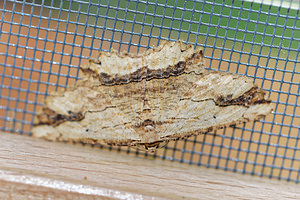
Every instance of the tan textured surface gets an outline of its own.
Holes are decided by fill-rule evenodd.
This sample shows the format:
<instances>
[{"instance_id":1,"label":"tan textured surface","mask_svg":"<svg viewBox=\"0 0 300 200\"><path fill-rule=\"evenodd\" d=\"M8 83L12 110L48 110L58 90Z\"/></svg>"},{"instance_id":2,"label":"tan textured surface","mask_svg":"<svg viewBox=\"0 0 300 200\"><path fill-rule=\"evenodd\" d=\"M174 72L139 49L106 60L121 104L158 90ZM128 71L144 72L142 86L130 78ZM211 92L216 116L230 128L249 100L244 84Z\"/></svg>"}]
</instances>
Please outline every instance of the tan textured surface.
<instances>
[{"instance_id":1,"label":"tan textured surface","mask_svg":"<svg viewBox=\"0 0 300 200\"><path fill-rule=\"evenodd\" d=\"M200 167L166 161L148 159L144 157L140 158L122 153L112 152L80 145L74 145L50 142L30 137L2 133L0 137L1 144L0 149L0 199L76 199L146 199L269 199L300 199L299 185L256 177Z\"/></svg>"},{"instance_id":2,"label":"tan textured surface","mask_svg":"<svg viewBox=\"0 0 300 200\"><path fill-rule=\"evenodd\" d=\"M186 45L180 41L174 42L164 41L158 46L138 55L134 54L130 54L126 52L120 53L112 49L112 52L101 52L97 60L90 60L89 64L81 66L81 73L80 77L83 79L87 79L95 84L113 85L123 83L136 82L144 79L149 80L155 78L166 78L184 73L192 73L201 74L204 70L204 63L202 50L199 46L196 50L193 45Z\"/></svg>"},{"instance_id":3,"label":"tan textured surface","mask_svg":"<svg viewBox=\"0 0 300 200\"><path fill-rule=\"evenodd\" d=\"M226 126L255 120L265 116L273 110L270 102L265 99L265 93L254 85L252 80L246 77L228 73L214 72L203 72L203 60L201 50L193 50L193 46L186 46L179 42L166 42L155 50L150 50L141 55L136 56L137 60L145 64L132 69L126 74L127 64L131 65L134 60L133 56L123 55L119 57L116 53L101 55L98 65L92 61L89 67L83 69L88 69L87 73L83 73L83 79L79 81L76 86L48 97L42 112L36 117L35 126L32 130L33 136L46 138L50 140L67 141L79 141L87 143L105 143L130 146L141 145L148 149L154 150L165 142L203 133ZM136 77L137 72L139 78L129 78L125 84L118 84L115 80L116 76L118 80L124 77ZM105 72L97 72L110 65L119 73L112 75L113 70ZM179 54L175 57L171 57L172 63L168 59L168 53L173 54ZM160 57L168 60L159 62L153 62ZM142 68L146 68L145 74L141 73Z\"/></svg>"}]
</instances>

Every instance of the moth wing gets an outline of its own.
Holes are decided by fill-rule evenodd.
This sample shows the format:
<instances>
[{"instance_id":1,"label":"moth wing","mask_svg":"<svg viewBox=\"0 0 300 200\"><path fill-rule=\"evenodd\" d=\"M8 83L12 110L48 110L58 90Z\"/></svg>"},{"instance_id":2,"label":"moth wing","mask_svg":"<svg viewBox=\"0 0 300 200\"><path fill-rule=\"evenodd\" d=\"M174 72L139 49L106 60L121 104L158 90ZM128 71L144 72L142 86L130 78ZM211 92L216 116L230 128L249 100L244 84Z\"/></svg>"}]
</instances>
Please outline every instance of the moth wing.
<instances>
[{"instance_id":1,"label":"moth wing","mask_svg":"<svg viewBox=\"0 0 300 200\"><path fill-rule=\"evenodd\" d=\"M161 137L167 139L177 139L210 131L214 129L220 128L231 125L249 121L256 120L270 113L272 109L272 105L265 99L254 102L254 98L258 96L265 96L265 93L256 87L253 83L251 79L238 75L228 73L210 72L197 77L193 84L179 97L177 97L178 101L174 107L169 112L168 117L164 120L170 123L163 123L160 129L163 130ZM188 77L192 77L190 74ZM254 90L254 92L248 92Z\"/></svg>"}]
</instances>

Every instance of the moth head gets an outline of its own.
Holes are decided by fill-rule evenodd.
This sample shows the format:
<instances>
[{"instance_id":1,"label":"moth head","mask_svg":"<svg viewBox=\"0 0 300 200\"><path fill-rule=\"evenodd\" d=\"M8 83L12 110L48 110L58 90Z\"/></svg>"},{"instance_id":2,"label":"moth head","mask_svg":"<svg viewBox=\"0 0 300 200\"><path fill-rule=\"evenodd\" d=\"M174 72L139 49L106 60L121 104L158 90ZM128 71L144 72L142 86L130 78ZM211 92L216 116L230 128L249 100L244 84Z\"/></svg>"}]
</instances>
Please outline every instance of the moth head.
<instances>
[{"instance_id":1,"label":"moth head","mask_svg":"<svg viewBox=\"0 0 300 200\"><path fill-rule=\"evenodd\" d=\"M149 152L154 152L159 149L165 147L168 143L170 141L155 141L157 142L149 143L141 143L137 144L134 146L131 147L135 148L136 148L136 149L145 151L145 150Z\"/></svg>"}]
</instances>

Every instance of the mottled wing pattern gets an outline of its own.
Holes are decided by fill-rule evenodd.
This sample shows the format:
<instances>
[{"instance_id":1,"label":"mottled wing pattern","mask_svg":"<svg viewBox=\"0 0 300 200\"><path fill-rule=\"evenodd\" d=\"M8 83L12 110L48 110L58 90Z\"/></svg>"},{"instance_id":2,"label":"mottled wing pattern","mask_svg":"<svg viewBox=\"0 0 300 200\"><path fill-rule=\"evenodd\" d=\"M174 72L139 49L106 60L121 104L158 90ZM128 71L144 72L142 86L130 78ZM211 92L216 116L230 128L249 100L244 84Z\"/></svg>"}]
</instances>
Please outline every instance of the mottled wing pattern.
<instances>
[{"instance_id":1,"label":"mottled wing pattern","mask_svg":"<svg viewBox=\"0 0 300 200\"><path fill-rule=\"evenodd\" d=\"M81 68L81 75L82 79L78 81L77 85L62 92L57 92L48 97L42 110L37 116L32 131L34 136L56 141L74 141L88 143L102 143L133 146L141 146L147 149L154 150L169 141L184 138L227 126L244 122L256 120L270 113L272 109L270 101L266 99L265 92L254 85L252 79L242 76L228 73L204 71L202 49L194 49L190 46L186 46L180 42L167 42L157 48L150 50L141 55L135 56L127 54L107 53L101 53L97 61L91 61L88 65Z\"/></svg>"}]
</instances>

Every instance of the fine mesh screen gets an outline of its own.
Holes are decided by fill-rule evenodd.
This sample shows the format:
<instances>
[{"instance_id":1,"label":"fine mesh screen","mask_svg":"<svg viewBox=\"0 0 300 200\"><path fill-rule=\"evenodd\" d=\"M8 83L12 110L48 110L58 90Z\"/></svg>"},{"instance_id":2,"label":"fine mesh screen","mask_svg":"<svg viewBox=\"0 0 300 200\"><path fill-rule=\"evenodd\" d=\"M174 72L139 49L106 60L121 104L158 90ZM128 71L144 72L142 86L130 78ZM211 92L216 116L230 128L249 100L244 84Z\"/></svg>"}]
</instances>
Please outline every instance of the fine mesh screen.
<instances>
[{"instance_id":1,"label":"fine mesh screen","mask_svg":"<svg viewBox=\"0 0 300 200\"><path fill-rule=\"evenodd\" d=\"M112 48L122 51L142 52L151 46L156 46L163 40L183 40L184 42L204 47L204 53L208 69L232 72L252 77L256 84L268 91L275 106L274 112L259 122L244 124L191 138L184 141L170 142L167 147L158 151L153 155L129 148L110 148L144 156L148 156L244 173L299 182L300 170L300 102L299 98L300 72L300 19L299 15L300 5L299 0L291 1L258 1L221 0L209 1L192 0L180 1L156 0L127 1L107 0L70 0L66 1L58 0L47 1L41 0L5 1L0 1L0 131L29 134L35 113L40 109L44 99L50 92L66 86L74 85L78 77L78 66L86 63L89 57L95 58L99 51L108 51Z\"/></svg>"}]
</instances>

